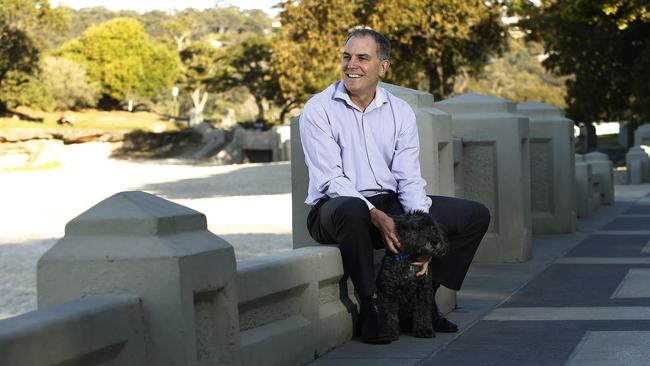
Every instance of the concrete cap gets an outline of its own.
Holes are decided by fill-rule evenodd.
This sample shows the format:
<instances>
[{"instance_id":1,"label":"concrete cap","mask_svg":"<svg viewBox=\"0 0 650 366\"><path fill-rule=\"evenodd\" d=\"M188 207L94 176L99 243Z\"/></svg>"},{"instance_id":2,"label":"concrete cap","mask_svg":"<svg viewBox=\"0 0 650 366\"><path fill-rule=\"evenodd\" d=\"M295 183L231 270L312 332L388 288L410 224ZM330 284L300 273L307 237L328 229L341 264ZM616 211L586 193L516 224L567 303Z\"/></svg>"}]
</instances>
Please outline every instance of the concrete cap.
<instances>
[{"instance_id":1,"label":"concrete cap","mask_svg":"<svg viewBox=\"0 0 650 366\"><path fill-rule=\"evenodd\" d=\"M636 130L637 131L650 131L650 123L646 123L644 124L639 126Z\"/></svg>"},{"instance_id":2,"label":"concrete cap","mask_svg":"<svg viewBox=\"0 0 650 366\"><path fill-rule=\"evenodd\" d=\"M593 151L584 155L584 159L587 161L609 161L609 159L607 155L603 153L597 151Z\"/></svg>"},{"instance_id":3,"label":"concrete cap","mask_svg":"<svg viewBox=\"0 0 650 366\"><path fill-rule=\"evenodd\" d=\"M171 234L208 229L205 215L199 212L144 192L138 191L130 191L118 193L100 202L72 220L66 226L65 231L66 235L103 235L108 236L115 235L150 236Z\"/></svg>"},{"instance_id":4,"label":"concrete cap","mask_svg":"<svg viewBox=\"0 0 650 366\"><path fill-rule=\"evenodd\" d=\"M435 103L435 107L449 113L516 113L516 107L514 102L505 99L474 93L463 94L463 95Z\"/></svg>"},{"instance_id":5,"label":"concrete cap","mask_svg":"<svg viewBox=\"0 0 650 366\"><path fill-rule=\"evenodd\" d=\"M584 162L586 161L584 155L580 154L577 154L576 152L575 157L575 162Z\"/></svg>"},{"instance_id":6,"label":"concrete cap","mask_svg":"<svg viewBox=\"0 0 650 366\"><path fill-rule=\"evenodd\" d=\"M517 111L526 115L530 117L534 116L537 117L547 116L552 117L565 117L565 112L561 109L552 105L542 103L533 101L528 101L526 102L517 104L516 107Z\"/></svg>"},{"instance_id":7,"label":"concrete cap","mask_svg":"<svg viewBox=\"0 0 650 366\"><path fill-rule=\"evenodd\" d=\"M382 87L394 95L406 101L412 108L425 107L433 107L434 101L433 95L429 93L423 91L407 88L400 86L388 83L380 82L378 86Z\"/></svg>"}]
</instances>

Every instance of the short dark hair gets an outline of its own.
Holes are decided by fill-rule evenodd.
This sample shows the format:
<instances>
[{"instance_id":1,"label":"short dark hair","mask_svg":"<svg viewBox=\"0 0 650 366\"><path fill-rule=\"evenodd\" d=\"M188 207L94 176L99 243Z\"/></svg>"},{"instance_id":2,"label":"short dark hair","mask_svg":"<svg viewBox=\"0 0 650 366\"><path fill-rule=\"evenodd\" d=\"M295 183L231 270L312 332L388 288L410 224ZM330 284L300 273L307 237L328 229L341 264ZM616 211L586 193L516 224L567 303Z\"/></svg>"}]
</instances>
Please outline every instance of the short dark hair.
<instances>
[{"instance_id":1,"label":"short dark hair","mask_svg":"<svg viewBox=\"0 0 650 366\"><path fill-rule=\"evenodd\" d=\"M388 60L390 56L390 47L391 49L390 41L386 37L379 33L371 29L367 28L357 28L350 32L346 40L345 45L351 38L356 37L362 38L365 37L370 37L374 40L377 45L377 53L379 58L383 60Z\"/></svg>"}]
</instances>

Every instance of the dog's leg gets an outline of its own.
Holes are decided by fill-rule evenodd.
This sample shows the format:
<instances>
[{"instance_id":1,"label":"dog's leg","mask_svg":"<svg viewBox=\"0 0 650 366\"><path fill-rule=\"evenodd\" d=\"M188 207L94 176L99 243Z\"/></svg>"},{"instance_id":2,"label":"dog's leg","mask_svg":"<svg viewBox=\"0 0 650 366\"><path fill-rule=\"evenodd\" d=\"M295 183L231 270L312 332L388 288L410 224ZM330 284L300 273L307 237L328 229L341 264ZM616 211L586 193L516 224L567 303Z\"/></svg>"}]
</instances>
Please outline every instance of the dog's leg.
<instances>
[{"instance_id":1,"label":"dog's leg","mask_svg":"<svg viewBox=\"0 0 650 366\"><path fill-rule=\"evenodd\" d=\"M416 294L415 295L413 313L413 332L415 337L426 338L430 338L435 336L432 326L432 288L430 274L415 279Z\"/></svg>"},{"instance_id":2,"label":"dog's leg","mask_svg":"<svg viewBox=\"0 0 650 366\"><path fill-rule=\"evenodd\" d=\"M378 294L383 304L386 315L386 319L390 336L394 340L398 340L400 332L399 327L399 308L400 290L399 281L395 274L395 262L387 258L383 259L378 278L377 285Z\"/></svg>"}]
</instances>

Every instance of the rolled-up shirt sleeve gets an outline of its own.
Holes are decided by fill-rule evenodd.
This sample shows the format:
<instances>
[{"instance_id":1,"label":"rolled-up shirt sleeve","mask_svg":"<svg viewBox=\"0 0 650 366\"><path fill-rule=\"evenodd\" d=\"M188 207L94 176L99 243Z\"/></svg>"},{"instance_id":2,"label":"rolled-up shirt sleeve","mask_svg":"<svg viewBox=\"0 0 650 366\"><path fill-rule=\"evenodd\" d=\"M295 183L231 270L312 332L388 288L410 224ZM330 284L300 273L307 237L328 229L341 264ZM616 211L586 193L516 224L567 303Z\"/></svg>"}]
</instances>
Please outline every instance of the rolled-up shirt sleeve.
<instances>
[{"instance_id":1,"label":"rolled-up shirt sleeve","mask_svg":"<svg viewBox=\"0 0 650 366\"><path fill-rule=\"evenodd\" d=\"M419 158L419 139L416 121L413 111L409 108L403 108L402 113L405 118L401 129L398 134L394 157L391 170L397 182L398 196L401 204L406 212L411 212L417 210L428 212L431 205L431 199L427 196L425 191L426 183L421 176Z\"/></svg>"},{"instance_id":2,"label":"rolled-up shirt sleeve","mask_svg":"<svg viewBox=\"0 0 650 366\"><path fill-rule=\"evenodd\" d=\"M315 103L308 102L305 106L299 121L301 141L305 157L305 161L309 172L310 186L315 188L323 195L333 198L342 196L357 197L363 200L370 210L374 207L364 196L357 191L348 177L344 175L340 147L335 140L327 114L323 106ZM305 202L312 205L312 202Z\"/></svg>"}]
</instances>

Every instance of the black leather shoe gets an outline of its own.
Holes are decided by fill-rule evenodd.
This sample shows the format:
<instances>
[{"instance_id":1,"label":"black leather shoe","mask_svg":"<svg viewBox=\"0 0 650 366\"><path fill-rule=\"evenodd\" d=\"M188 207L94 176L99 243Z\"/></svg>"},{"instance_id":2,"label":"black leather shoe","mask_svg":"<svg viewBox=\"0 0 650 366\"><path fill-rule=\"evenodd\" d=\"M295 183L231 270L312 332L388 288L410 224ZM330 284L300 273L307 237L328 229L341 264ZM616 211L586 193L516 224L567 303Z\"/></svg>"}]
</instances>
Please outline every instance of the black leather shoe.
<instances>
[{"instance_id":1,"label":"black leather shoe","mask_svg":"<svg viewBox=\"0 0 650 366\"><path fill-rule=\"evenodd\" d=\"M386 344L391 343L392 339L389 333L384 309L376 294L374 294L369 298L361 300L361 308L359 320L362 340L364 343L375 344Z\"/></svg>"},{"instance_id":2,"label":"black leather shoe","mask_svg":"<svg viewBox=\"0 0 650 366\"><path fill-rule=\"evenodd\" d=\"M458 327L457 325L440 314L440 315L437 319L433 319L432 322L433 328L435 332L444 333L454 333L458 331Z\"/></svg>"},{"instance_id":3,"label":"black leather shoe","mask_svg":"<svg viewBox=\"0 0 650 366\"><path fill-rule=\"evenodd\" d=\"M434 282L433 298L432 305L432 324L434 332L445 333L454 333L458 331L458 326L453 322L444 317L444 316L439 310L435 300L435 294L439 286L440 285Z\"/></svg>"}]
</instances>

